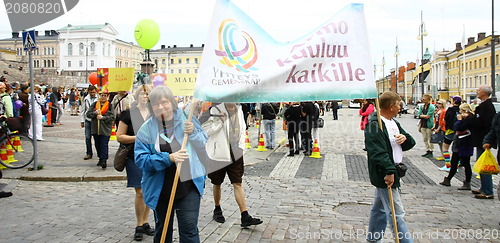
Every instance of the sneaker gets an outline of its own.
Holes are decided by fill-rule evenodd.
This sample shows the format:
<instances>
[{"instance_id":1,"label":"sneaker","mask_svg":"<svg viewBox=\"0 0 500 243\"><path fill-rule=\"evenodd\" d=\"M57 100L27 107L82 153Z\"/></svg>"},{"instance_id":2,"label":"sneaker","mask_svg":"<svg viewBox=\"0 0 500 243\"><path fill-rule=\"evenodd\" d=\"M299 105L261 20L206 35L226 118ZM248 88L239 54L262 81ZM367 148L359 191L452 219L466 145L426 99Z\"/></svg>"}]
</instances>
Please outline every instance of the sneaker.
<instances>
[{"instance_id":1,"label":"sneaker","mask_svg":"<svg viewBox=\"0 0 500 243\"><path fill-rule=\"evenodd\" d=\"M101 164L102 169L106 169L107 167L107 161L102 161Z\"/></svg>"},{"instance_id":2,"label":"sneaker","mask_svg":"<svg viewBox=\"0 0 500 243\"><path fill-rule=\"evenodd\" d=\"M87 160L92 159L92 155L88 155L88 153L84 158L84 160Z\"/></svg>"},{"instance_id":3,"label":"sneaker","mask_svg":"<svg viewBox=\"0 0 500 243\"><path fill-rule=\"evenodd\" d=\"M220 210L214 209L213 215L213 219L217 222L219 223L223 223L225 222L225 218L222 213L222 210Z\"/></svg>"},{"instance_id":4,"label":"sneaker","mask_svg":"<svg viewBox=\"0 0 500 243\"><path fill-rule=\"evenodd\" d=\"M262 223L263 221L257 218L253 218L252 216L248 215L246 217L242 217L241 222L241 227L246 227L254 225L258 225Z\"/></svg>"},{"instance_id":5,"label":"sneaker","mask_svg":"<svg viewBox=\"0 0 500 243\"><path fill-rule=\"evenodd\" d=\"M295 153L291 152L286 156L293 157L295 155L293 154Z\"/></svg>"},{"instance_id":6,"label":"sneaker","mask_svg":"<svg viewBox=\"0 0 500 243\"><path fill-rule=\"evenodd\" d=\"M444 171L445 171L449 172L450 170L450 168L448 167L445 166L447 165L444 166L440 168L439 169L439 170Z\"/></svg>"},{"instance_id":7,"label":"sneaker","mask_svg":"<svg viewBox=\"0 0 500 243\"><path fill-rule=\"evenodd\" d=\"M479 190L472 190L472 192L471 190L472 194L481 194L483 193Z\"/></svg>"},{"instance_id":8,"label":"sneaker","mask_svg":"<svg viewBox=\"0 0 500 243\"><path fill-rule=\"evenodd\" d=\"M142 241L144 232L142 226L138 226L135 228L134 239L136 241Z\"/></svg>"},{"instance_id":9,"label":"sneaker","mask_svg":"<svg viewBox=\"0 0 500 243\"><path fill-rule=\"evenodd\" d=\"M154 228L153 228L148 224L150 223L146 223L142 225L143 232L147 235L149 236L153 236L155 231Z\"/></svg>"},{"instance_id":10,"label":"sneaker","mask_svg":"<svg viewBox=\"0 0 500 243\"><path fill-rule=\"evenodd\" d=\"M0 198L2 198L9 197L13 195L12 192L10 192L0 191Z\"/></svg>"},{"instance_id":11,"label":"sneaker","mask_svg":"<svg viewBox=\"0 0 500 243\"><path fill-rule=\"evenodd\" d=\"M443 161L446 159L443 157L436 157L435 159L439 161Z\"/></svg>"},{"instance_id":12,"label":"sneaker","mask_svg":"<svg viewBox=\"0 0 500 243\"><path fill-rule=\"evenodd\" d=\"M482 194L477 194L476 193L475 198L480 199L494 199L494 196L492 195L487 195L480 193Z\"/></svg>"}]
</instances>

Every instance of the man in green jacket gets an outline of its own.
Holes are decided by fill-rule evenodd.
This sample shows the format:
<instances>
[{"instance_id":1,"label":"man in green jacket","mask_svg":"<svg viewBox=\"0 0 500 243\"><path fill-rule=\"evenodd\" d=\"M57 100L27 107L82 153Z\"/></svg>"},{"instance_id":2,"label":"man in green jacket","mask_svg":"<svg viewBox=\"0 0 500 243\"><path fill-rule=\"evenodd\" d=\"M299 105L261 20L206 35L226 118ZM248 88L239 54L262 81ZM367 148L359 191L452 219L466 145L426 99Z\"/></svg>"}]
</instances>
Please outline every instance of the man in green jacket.
<instances>
[{"instance_id":1,"label":"man in green jacket","mask_svg":"<svg viewBox=\"0 0 500 243\"><path fill-rule=\"evenodd\" d=\"M431 130L434 126L434 120L435 106L431 103L432 99L432 95L426 94L420 100L425 103L419 108L418 118L420 119L419 126L419 131L422 135L424 144L427 150L425 154L421 157L433 158L433 153L434 145L430 141L431 136L432 132Z\"/></svg>"},{"instance_id":2,"label":"man in green jacket","mask_svg":"<svg viewBox=\"0 0 500 243\"><path fill-rule=\"evenodd\" d=\"M403 152L412 148L415 144L415 140L393 118L397 116L400 109L400 98L395 92L385 92L379 98L380 104L379 113L372 116L365 130L365 145L368 155L368 166L371 184L376 186L374 202L371 209L367 238L367 242L381 242L389 219L391 218L391 214L388 187L395 188L400 187L400 179L396 169L396 164L401 163L403 158ZM410 234L404 218L405 213L401 199L398 190L393 190L393 195L397 224L400 242L412 242L412 238ZM380 127L377 115L381 115L382 130ZM390 219L391 228L393 222Z\"/></svg>"}]
</instances>

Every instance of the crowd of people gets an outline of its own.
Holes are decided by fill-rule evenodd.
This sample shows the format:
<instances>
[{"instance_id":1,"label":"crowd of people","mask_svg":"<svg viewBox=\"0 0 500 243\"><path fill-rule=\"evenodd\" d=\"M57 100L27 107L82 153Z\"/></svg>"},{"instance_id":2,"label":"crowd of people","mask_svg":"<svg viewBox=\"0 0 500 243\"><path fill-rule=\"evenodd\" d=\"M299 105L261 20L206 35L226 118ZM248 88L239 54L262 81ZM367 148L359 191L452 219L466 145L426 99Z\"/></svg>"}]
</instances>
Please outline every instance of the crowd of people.
<instances>
[{"instance_id":1,"label":"crowd of people","mask_svg":"<svg viewBox=\"0 0 500 243\"><path fill-rule=\"evenodd\" d=\"M173 217L177 217L180 242L199 242L198 221L201 197L204 193L206 176L211 180L214 200L213 220L221 224L226 221L221 203L222 184L227 175L233 188L234 196L241 214L241 228L261 224L262 220L250 215L245 200L245 191L243 187L245 139L245 131L261 122L267 150L278 147L276 140L276 121L281 117L288 134L289 156L297 156L302 149L305 156L311 155L314 141L319 139L317 130L320 126L320 117L331 109L333 114L333 120L338 120L338 101L316 102L264 103L260 104L211 103L207 102L198 104L176 97L169 88L163 86L155 87L141 85L130 93L125 91L114 93L91 86L80 92L75 88L35 86L35 109L30 106L30 87L26 84L0 82L0 113L7 117L20 117L22 121L22 131L42 141L42 119L50 119L55 125L62 125L61 116L67 111L72 115L80 115L81 127L85 129L86 152L84 160L93 159L93 142L98 159L97 165L106 170L108 159L110 138L112 126L117 126L117 139L122 145L131 147L126 163L127 187L135 189L134 202L136 225L134 231L134 240L141 241L144 234L154 236L154 242L159 242L165 226L167 242L173 242ZM434 144L438 144L441 153L435 159L446 162L442 169L450 171L440 184L449 187L460 165L465 169L465 180L459 190L470 190L479 199L493 199L493 184L491 175L481 174L481 188L473 191L470 184L472 173L470 159L475 153L478 158L487 149L496 148L500 141L500 115L495 115L495 109L491 101L492 88L483 84L477 91L478 105L470 105L457 96L448 101L440 99L434 101L430 95L424 95L421 100L424 104L418 108L419 128L427 152L422 157L434 158ZM392 221L388 220L389 192L393 197L401 242L411 242L411 238L404 237L409 230L404 220L405 213L399 190L401 177L399 167L403 160L403 152L415 147L415 140L394 118L401 114L401 98L393 92L385 92L379 96L380 105L377 112L373 100L365 99L358 113L361 117L360 129L364 131L370 181L376 188L368 228L371 236L380 235ZM35 111L37 134L32 134L30 117ZM154 210L155 228L149 225L149 211ZM187 114L193 105L198 108L191 120ZM51 110L51 118L43 118L43 107ZM174 199L170 218L166 218L170 199ZM0 192L0 198L12 195L6 192ZM369 238L368 241L376 241L380 238ZM178 170L181 177L175 177Z\"/></svg>"}]
</instances>

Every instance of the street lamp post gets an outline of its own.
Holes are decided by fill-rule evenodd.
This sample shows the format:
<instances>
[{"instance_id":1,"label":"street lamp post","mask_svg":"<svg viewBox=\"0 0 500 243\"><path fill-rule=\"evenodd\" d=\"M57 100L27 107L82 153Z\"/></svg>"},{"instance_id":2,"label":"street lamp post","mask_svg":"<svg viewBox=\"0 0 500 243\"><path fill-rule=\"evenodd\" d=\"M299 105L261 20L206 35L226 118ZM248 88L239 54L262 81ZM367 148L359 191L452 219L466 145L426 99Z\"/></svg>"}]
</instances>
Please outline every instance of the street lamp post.
<instances>
[{"instance_id":1,"label":"street lamp post","mask_svg":"<svg viewBox=\"0 0 500 243\"><path fill-rule=\"evenodd\" d=\"M421 23L419 27L419 35L417 39L419 39L421 42L421 60L420 64L421 66L421 71L419 75L419 81L422 85L422 93L421 91L422 97L424 94L424 87L425 87L423 75L424 71L423 60L424 62L423 55L423 37L428 35L425 29L425 24L423 21L423 11L421 11Z\"/></svg>"},{"instance_id":2,"label":"street lamp post","mask_svg":"<svg viewBox=\"0 0 500 243\"><path fill-rule=\"evenodd\" d=\"M395 75L396 89L396 93L398 93L398 56L400 55L397 41L397 36L396 38L396 44L395 53L394 55L396 59L396 64Z\"/></svg>"},{"instance_id":3,"label":"street lamp post","mask_svg":"<svg viewBox=\"0 0 500 243\"><path fill-rule=\"evenodd\" d=\"M495 43L494 26L494 0L492 0L492 26L491 53L491 62L492 66L491 75L491 86L493 91L491 99L492 99L492 101L496 102L497 98L496 95L496 91L495 87L496 83L495 66L495 47L496 41Z\"/></svg>"},{"instance_id":4,"label":"street lamp post","mask_svg":"<svg viewBox=\"0 0 500 243\"><path fill-rule=\"evenodd\" d=\"M385 63L386 65L385 59L385 55L383 55L382 62L382 75L383 73L382 82L382 92L385 92Z\"/></svg>"}]
</instances>

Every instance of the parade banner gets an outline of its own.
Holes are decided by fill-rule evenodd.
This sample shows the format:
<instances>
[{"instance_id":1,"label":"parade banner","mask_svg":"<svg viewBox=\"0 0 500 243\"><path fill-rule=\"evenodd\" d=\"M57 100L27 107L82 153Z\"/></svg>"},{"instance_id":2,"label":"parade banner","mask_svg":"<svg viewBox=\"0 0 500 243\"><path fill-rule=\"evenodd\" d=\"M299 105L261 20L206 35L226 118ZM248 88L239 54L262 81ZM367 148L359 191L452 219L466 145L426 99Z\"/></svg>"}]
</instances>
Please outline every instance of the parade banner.
<instances>
[{"instance_id":1,"label":"parade banner","mask_svg":"<svg viewBox=\"0 0 500 243\"><path fill-rule=\"evenodd\" d=\"M363 4L350 4L325 23L308 34L292 42L282 43L276 41L247 15L229 0L218 0L213 13L203 54L199 73L194 92L195 98L206 101L223 102L270 102L328 100L366 98L377 98L377 92L373 72L373 65L369 47L363 8Z\"/></svg>"},{"instance_id":2,"label":"parade banner","mask_svg":"<svg viewBox=\"0 0 500 243\"><path fill-rule=\"evenodd\" d=\"M177 96L193 96L197 77L197 74L175 73L173 74L168 74L167 77L167 87Z\"/></svg>"},{"instance_id":3,"label":"parade banner","mask_svg":"<svg viewBox=\"0 0 500 243\"><path fill-rule=\"evenodd\" d=\"M134 68L97 68L97 84L100 89L106 89L110 92L125 91L131 91L134 81Z\"/></svg>"}]
</instances>

